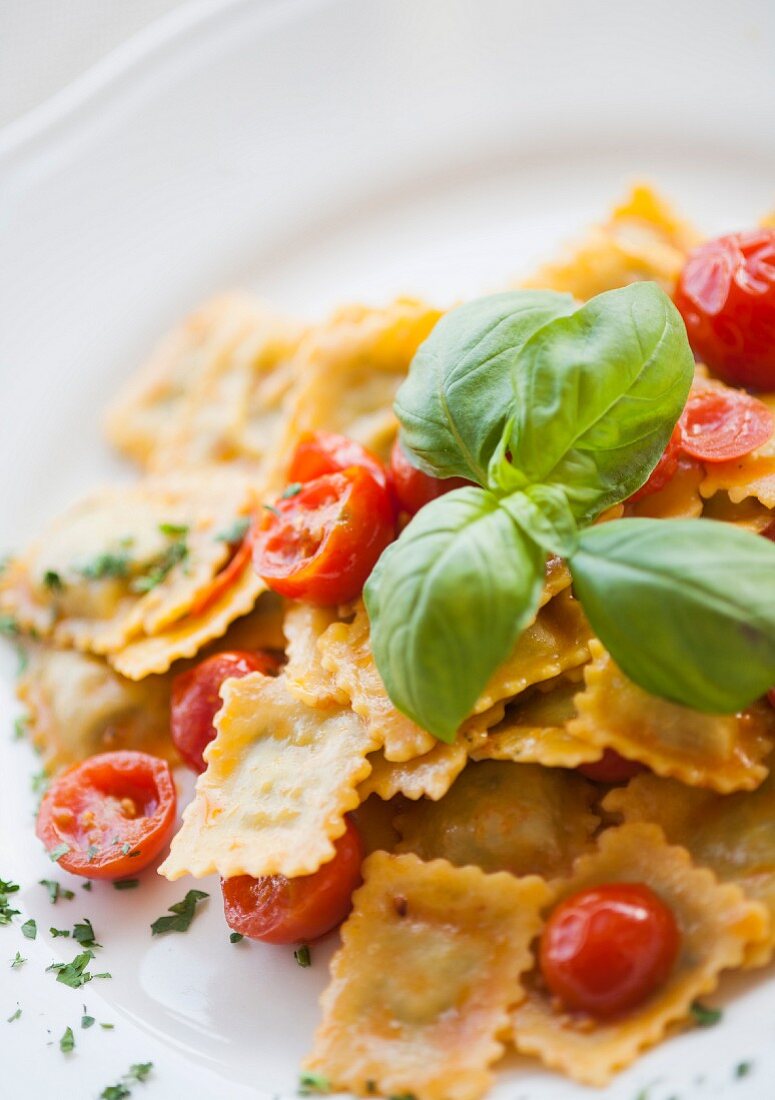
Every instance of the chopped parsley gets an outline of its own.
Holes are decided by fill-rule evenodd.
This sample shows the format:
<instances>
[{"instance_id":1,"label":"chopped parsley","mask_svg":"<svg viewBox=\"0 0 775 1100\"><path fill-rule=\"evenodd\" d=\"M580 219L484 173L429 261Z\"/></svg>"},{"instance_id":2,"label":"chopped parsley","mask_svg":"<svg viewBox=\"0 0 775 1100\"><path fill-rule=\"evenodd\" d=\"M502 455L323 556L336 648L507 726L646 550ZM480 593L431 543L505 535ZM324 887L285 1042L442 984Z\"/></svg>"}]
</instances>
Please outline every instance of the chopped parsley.
<instances>
[{"instance_id":1,"label":"chopped parsley","mask_svg":"<svg viewBox=\"0 0 775 1100\"><path fill-rule=\"evenodd\" d=\"M132 590L137 593L146 593L161 584L173 569L187 559L189 551L186 542L182 540L176 540L151 562L146 567L146 571L133 579L131 586Z\"/></svg>"},{"instance_id":2,"label":"chopped parsley","mask_svg":"<svg viewBox=\"0 0 775 1100\"><path fill-rule=\"evenodd\" d=\"M14 958L10 964L11 968L15 969L19 969L25 962L26 964L27 959L21 956L19 952L17 951Z\"/></svg>"},{"instance_id":3,"label":"chopped parsley","mask_svg":"<svg viewBox=\"0 0 775 1100\"><path fill-rule=\"evenodd\" d=\"M58 572L51 570L47 570L43 576L43 583L46 588L53 593L59 593L63 592L66 586L61 576Z\"/></svg>"},{"instance_id":4,"label":"chopped parsley","mask_svg":"<svg viewBox=\"0 0 775 1100\"><path fill-rule=\"evenodd\" d=\"M82 922L74 925L72 936L84 948L100 947L103 946L96 941L92 924L88 918L84 918Z\"/></svg>"},{"instance_id":5,"label":"chopped parsley","mask_svg":"<svg viewBox=\"0 0 775 1100\"><path fill-rule=\"evenodd\" d=\"M236 932L230 932L229 939L230 943L235 944L241 942L245 936L242 933Z\"/></svg>"},{"instance_id":6,"label":"chopped parsley","mask_svg":"<svg viewBox=\"0 0 775 1100\"><path fill-rule=\"evenodd\" d=\"M298 965L303 968L307 968L311 966L311 953L308 945L302 945L294 951L294 957Z\"/></svg>"},{"instance_id":7,"label":"chopped parsley","mask_svg":"<svg viewBox=\"0 0 775 1100\"><path fill-rule=\"evenodd\" d=\"M131 559L125 547L121 547L116 551L110 551L101 553L78 569L79 574L86 579L93 580L101 580L110 578L119 579L124 579L128 577Z\"/></svg>"},{"instance_id":8,"label":"chopped parsley","mask_svg":"<svg viewBox=\"0 0 775 1100\"><path fill-rule=\"evenodd\" d=\"M113 885L116 890L127 890L136 888L139 884L139 879L127 878L129 879L114 880Z\"/></svg>"},{"instance_id":9,"label":"chopped parsley","mask_svg":"<svg viewBox=\"0 0 775 1100\"><path fill-rule=\"evenodd\" d=\"M110 974L106 972L92 975L87 969L88 965L95 957L94 953L88 948L79 954L68 964L60 963L54 963L49 966L46 971L56 971L58 981L72 988L79 988L94 978L110 978Z\"/></svg>"},{"instance_id":10,"label":"chopped parsley","mask_svg":"<svg viewBox=\"0 0 775 1100\"><path fill-rule=\"evenodd\" d=\"M328 1078L323 1075L309 1072L305 1072L300 1075L298 1090L299 1095L304 1096L327 1093L331 1091L331 1084Z\"/></svg>"},{"instance_id":11,"label":"chopped parsley","mask_svg":"<svg viewBox=\"0 0 775 1100\"><path fill-rule=\"evenodd\" d=\"M292 498L300 493L303 487L301 483L297 482L289 484L282 493L281 498L284 499L288 499Z\"/></svg>"},{"instance_id":12,"label":"chopped parsley","mask_svg":"<svg viewBox=\"0 0 775 1100\"><path fill-rule=\"evenodd\" d=\"M32 940L35 940L37 933L37 925L34 919L31 918L22 924L21 931L25 938Z\"/></svg>"},{"instance_id":13,"label":"chopped parsley","mask_svg":"<svg viewBox=\"0 0 775 1100\"><path fill-rule=\"evenodd\" d=\"M689 1007L695 1023L698 1027L705 1028L714 1026L720 1022L723 1016L722 1010L706 1006L698 1001L694 1001Z\"/></svg>"},{"instance_id":14,"label":"chopped parsley","mask_svg":"<svg viewBox=\"0 0 775 1100\"><path fill-rule=\"evenodd\" d=\"M75 1041L73 1032L71 1027L68 1025L59 1041L60 1050L64 1053L71 1053L75 1047Z\"/></svg>"},{"instance_id":15,"label":"chopped parsley","mask_svg":"<svg viewBox=\"0 0 775 1100\"><path fill-rule=\"evenodd\" d=\"M274 505L266 504L266 503L262 505L263 508L271 513L276 516L279 516L280 514L279 510Z\"/></svg>"},{"instance_id":16,"label":"chopped parsley","mask_svg":"<svg viewBox=\"0 0 775 1100\"><path fill-rule=\"evenodd\" d=\"M167 537L183 537L188 535L190 530L189 525L165 522L159 524L159 531Z\"/></svg>"},{"instance_id":17,"label":"chopped parsley","mask_svg":"<svg viewBox=\"0 0 775 1100\"><path fill-rule=\"evenodd\" d=\"M88 862L92 862L99 852L97 845L90 844L87 849L87 858Z\"/></svg>"},{"instance_id":18,"label":"chopped parsley","mask_svg":"<svg viewBox=\"0 0 775 1100\"><path fill-rule=\"evenodd\" d=\"M53 938L66 937L70 937L70 931L65 929L58 929L52 926L49 931Z\"/></svg>"},{"instance_id":19,"label":"chopped parsley","mask_svg":"<svg viewBox=\"0 0 775 1100\"><path fill-rule=\"evenodd\" d=\"M49 857L52 862L56 862L62 858L66 854L70 851L70 847L67 843L62 842L49 852Z\"/></svg>"},{"instance_id":20,"label":"chopped parsley","mask_svg":"<svg viewBox=\"0 0 775 1100\"><path fill-rule=\"evenodd\" d=\"M81 1018L81 1029L88 1029L92 1027L95 1023L95 1019L92 1015L84 1014Z\"/></svg>"},{"instance_id":21,"label":"chopped parsley","mask_svg":"<svg viewBox=\"0 0 775 1100\"><path fill-rule=\"evenodd\" d=\"M30 776L30 787L32 793L42 799L48 787L50 780L44 768Z\"/></svg>"},{"instance_id":22,"label":"chopped parsley","mask_svg":"<svg viewBox=\"0 0 775 1100\"><path fill-rule=\"evenodd\" d=\"M20 888L18 884L8 881L0 880L0 925L6 925L10 924L13 916L18 915L20 911L12 907L9 901L8 895L18 892Z\"/></svg>"},{"instance_id":23,"label":"chopped parsley","mask_svg":"<svg viewBox=\"0 0 775 1100\"><path fill-rule=\"evenodd\" d=\"M13 1022L21 1017L22 1012L21 1008L17 1004L17 1008L15 1012L11 1016L7 1018L7 1022L9 1023Z\"/></svg>"},{"instance_id":24,"label":"chopped parsley","mask_svg":"<svg viewBox=\"0 0 775 1100\"><path fill-rule=\"evenodd\" d=\"M152 935L155 935L173 931L178 932L183 932L187 931L194 917L197 904L208 897L208 893L193 889L188 891L184 899L168 907L169 913L174 915L160 917L151 924Z\"/></svg>"},{"instance_id":25,"label":"chopped parsley","mask_svg":"<svg viewBox=\"0 0 775 1100\"><path fill-rule=\"evenodd\" d=\"M25 736L27 732L28 715L18 715L14 721L14 740L22 740Z\"/></svg>"},{"instance_id":26,"label":"chopped parsley","mask_svg":"<svg viewBox=\"0 0 775 1100\"><path fill-rule=\"evenodd\" d=\"M240 543L245 536L251 524L251 517L239 517L228 526L215 535L216 541L221 541L230 544Z\"/></svg>"},{"instance_id":27,"label":"chopped parsley","mask_svg":"<svg viewBox=\"0 0 775 1100\"><path fill-rule=\"evenodd\" d=\"M114 1024L110 1023L106 1023L102 1022L104 1023L100 1023L100 1027L105 1030L113 1030L115 1026Z\"/></svg>"},{"instance_id":28,"label":"chopped parsley","mask_svg":"<svg viewBox=\"0 0 775 1100\"><path fill-rule=\"evenodd\" d=\"M45 886L48 892L50 901L53 905L61 898L65 900L70 900L75 897L74 891L65 888L58 882L54 880L39 880L39 884Z\"/></svg>"},{"instance_id":29,"label":"chopped parsley","mask_svg":"<svg viewBox=\"0 0 775 1100\"><path fill-rule=\"evenodd\" d=\"M154 1067L152 1062L133 1064L117 1084L106 1087L100 1095L100 1100L122 1100L131 1095L131 1085L138 1082L145 1082Z\"/></svg>"},{"instance_id":30,"label":"chopped parsley","mask_svg":"<svg viewBox=\"0 0 775 1100\"><path fill-rule=\"evenodd\" d=\"M16 638L20 632L19 626L13 616L3 613L0 617L0 634L9 638Z\"/></svg>"},{"instance_id":31,"label":"chopped parsley","mask_svg":"<svg viewBox=\"0 0 775 1100\"><path fill-rule=\"evenodd\" d=\"M753 1062L749 1061L742 1061L736 1066L734 1074L736 1078L743 1078L749 1076L753 1070L754 1066Z\"/></svg>"}]
</instances>

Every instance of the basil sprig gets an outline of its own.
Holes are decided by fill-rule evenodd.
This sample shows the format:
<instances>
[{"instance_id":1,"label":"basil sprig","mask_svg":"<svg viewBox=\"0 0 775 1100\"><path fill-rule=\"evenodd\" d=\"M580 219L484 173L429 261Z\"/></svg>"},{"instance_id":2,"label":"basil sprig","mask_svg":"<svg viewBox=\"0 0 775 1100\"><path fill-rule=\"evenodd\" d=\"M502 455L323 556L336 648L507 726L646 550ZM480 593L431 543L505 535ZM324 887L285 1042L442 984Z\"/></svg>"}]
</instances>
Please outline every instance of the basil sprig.
<instances>
[{"instance_id":1,"label":"basil sprig","mask_svg":"<svg viewBox=\"0 0 775 1100\"><path fill-rule=\"evenodd\" d=\"M713 521L621 520L590 527L603 510L633 494L647 479L661 455L684 406L693 376L693 360L681 318L664 292L653 283L640 283L598 296L580 307L566 295L529 291L498 294L454 309L439 323L417 353L396 402L403 446L420 469L439 477L464 476L477 485L447 494L424 507L382 556L365 589L374 657L394 705L443 741L451 741L498 665L506 658L538 607L547 551L567 557L577 593L597 635L629 677L653 693L702 711L727 713L747 705L775 682L775 547L765 539Z\"/></svg>"}]
</instances>

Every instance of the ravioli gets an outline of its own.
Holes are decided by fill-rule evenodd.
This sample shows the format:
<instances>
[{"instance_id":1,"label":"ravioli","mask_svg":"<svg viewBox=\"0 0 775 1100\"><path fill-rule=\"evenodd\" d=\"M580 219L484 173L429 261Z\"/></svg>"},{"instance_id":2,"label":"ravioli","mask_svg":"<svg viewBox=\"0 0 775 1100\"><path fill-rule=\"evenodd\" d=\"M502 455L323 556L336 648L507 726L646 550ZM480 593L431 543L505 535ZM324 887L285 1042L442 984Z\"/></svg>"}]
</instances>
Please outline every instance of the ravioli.
<instances>
[{"instance_id":1,"label":"ravioli","mask_svg":"<svg viewBox=\"0 0 775 1100\"><path fill-rule=\"evenodd\" d=\"M387 760L381 751L370 756L372 771L359 787L359 796L364 799L374 793L384 800L390 800L399 794L411 800L426 798L437 801L447 792L467 762L466 747L462 743L448 744L437 742L433 749L424 754L402 762L392 762Z\"/></svg>"},{"instance_id":2,"label":"ravioli","mask_svg":"<svg viewBox=\"0 0 775 1100\"><path fill-rule=\"evenodd\" d=\"M611 882L638 882L647 885L673 910L681 935L680 954L668 981L643 1004L609 1022L593 1021L588 1016L563 1012L534 980L527 999L512 1013L513 1041L520 1052L537 1056L548 1066L560 1070L582 1084L604 1086L615 1072L630 1064L645 1049L660 1041L671 1026L690 1018L692 1002L716 989L721 970L739 966L752 945L763 941L768 925L766 910L759 904L748 900L737 886L719 883L708 869L694 867L685 848L669 846L659 828L648 824L630 824L602 832L596 852L579 857L571 877L555 884L553 904L582 890Z\"/></svg>"},{"instance_id":3,"label":"ravioli","mask_svg":"<svg viewBox=\"0 0 775 1100\"><path fill-rule=\"evenodd\" d=\"M575 857L591 848L591 840L601 821L592 809L596 794L594 786L581 776L565 770L509 762L489 761L469 764L439 802L421 801L407 807L394 822L402 838L398 851L412 851L425 860L443 858L458 866L474 865L487 872L507 871L514 875L537 874L549 880L568 873Z\"/></svg>"},{"instance_id":4,"label":"ravioli","mask_svg":"<svg viewBox=\"0 0 775 1100\"><path fill-rule=\"evenodd\" d=\"M695 230L676 215L667 202L646 185L640 184L634 187L626 200L615 208L607 221L589 230L584 238L566 248L558 259L546 263L521 284L526 287L568 292L580 299L588 299L600 293L642 280L655 280L668 294L672 293L688 252L700 239Z\"/></svg>"},{"instance_id":5,"label":"ravioli","mask_svg":"<svg viewBox=\"0 0 775 1100\"><path fill-rule=\"evenodd\" d=\"M324 707L349 701L347 693L337 686L331 673L324 668L319 650L319 640L328 628L338 621L338 615L335 609L318 607L302 602L289 603L284 622L284 631L287 642L287 662L285 672L289 690L307 705Z\"/></svg>"},{"instance_id":6,"label":"ravioli","mask_svg":"<svg viewBox=\"0 0 775 1100\"><path fill-rule=\"evenodd\" d=\"M644 774L634 778L627 786L611 790L603 803L604 809L611 814L621 815L625 821L653 821L661 826L670 842L684 846L698 865L710 868L721 881L736 883L749 898L762 902L770 915L769 933L763 942L751 946L746 955L747 965L760 966L770 961L775 943L775 782L772 773L755 791L725 795L698 789L689 789L674 780Z\"/></svg>"},{"instance_id":7,"label":"ravioli","mask_svg":"<svg viewBox=\"0 0 775 1100\"><path fill-rule=\"evenodd\" d=\"M357 785L369 774L368 754L377 748L377 742L360 718L347 708L333 707L324 710L307 707L290 693L283 676L273 678L254 673L240 679L227 680L222 688L223 705L216 718L217 737L205 748L206 771L198 778L194 798L183 813L183 823L159 872L171 880L189 874L200 878L217 871L221 876L282 874L290 878L310 874L334 856L334 841L345 831L345 814L358 805Z\"/></svg>"},{"instance_id":8,"label":"ravioli","mask_svg":"<svg viewBox=\"0 0 775 1100\"><path fill-rule=\"evenodd\" d=\"M568 733L601 749L613 749L624 757L642 762L658 775L676 778L691 786L707 787L722 793L756 788L768 773L763 761L775 742L775 713L766 703L756 703L738 715L710 715L675 704L645 692L624 675L598 641L589 643L593 660L585 669L586 689L575 698L578 716L567 723Z\"/></svg>"},{"instance_id":9,"label":"ravioli","mask_svg":"<svg viewBox=\"0 0 775 1100\"><path fill-rule=\"evenodd\" d=\"M700 486L706 476L702 467L697 462L681 459L675 473L665 487L658 491L650 494L633 504L628 505L627 513L639 517L673 519L686 519L699 517L703 512L703 499L700 492Z\"/></svg>"},{"instance_id":10,"label":"ravioli","mask_svg":"<svg viewBox=\"0 0 775 1100\"><path fill-rule=\"evenodd\" d=\"M354 910L342 928L342 946L331 963L331 983L322 997L323 1019L305 1068L326 1077L335 1090L347 1090L360 1095L413 1096L420 1100L478 1100L493 1081L489 1067L503 1052L500 1035L508 1021L508 1009L523 997L520 976L530 964L529 944L540 928L540 911L550 895L547 886L536 877L517 879L505 874L486 875L474 867L456 868L443 861L424 863L413 856L376 852L363 863L364 884L354 895Z\"/></svg>"}]
</instances>

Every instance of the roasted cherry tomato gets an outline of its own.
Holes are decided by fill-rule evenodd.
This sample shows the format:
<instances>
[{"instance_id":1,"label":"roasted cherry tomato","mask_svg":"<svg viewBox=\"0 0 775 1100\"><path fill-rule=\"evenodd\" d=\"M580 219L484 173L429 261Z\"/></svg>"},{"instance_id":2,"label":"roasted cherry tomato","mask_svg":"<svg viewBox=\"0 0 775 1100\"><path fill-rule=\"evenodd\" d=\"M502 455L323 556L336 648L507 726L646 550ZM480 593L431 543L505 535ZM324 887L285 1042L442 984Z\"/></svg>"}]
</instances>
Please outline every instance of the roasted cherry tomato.
<instances>
[{"instance_id":1,"label":"roasted cherry tomato","mask_svg":"<svg viewBox=\"0 0 775 1100\"><path fill-rule=\"evenodd\" d=\"M342 922L350 911L352 894L361 881L360 869L363 856L362 843L357 829L348 818L345 833L336 841L334 858L312 874L292 879L277 875L255 878L245 875L222 880L225 917L230 927L248 937L272 944L284 944L313 941Z\"/></svg>"},{"instance_id":2,"label":"roasted cherry tomato","mask_svg":"<svg viewBox=\"0 0 775 1100\"><path fill-rule=\"evenodd\" d=\"M390 464L393 483L401 509L413 515L432 500L454 489L473 484L468 480L456 477L444 479L437 479L423 472L412 464L396 438L391 454Z\"/></svg>"},{"instance_id":3,"label":"roasted cherry tomato","mask_svg":"<svg viewBox=\"0 0 775 1100\"><path fill-rule=\"evenodd\" d=\"M270 588L284 596L323 606L345 602L359 595L378 558L395 534L393 507L388 490L377 483L367 470L357 466L307 482L295 495L278 501L275 507L267 512L256 534L254 553L254 568Z\"/></svg>"},{"instance_id":4,"label":"roasted cherry tomato","mask_svg":"<svg viewBox=\"0 0 775 1100\"><path fill-rule=\"evenodd\" d=\"M580 765L575 769L587 778L596 782L609 783L615 783L624 782L645 770L645 765L637 761L626 759L612 749L605 749L602 757L598 761Z\"/></svg>"},{"instance_id":5,"label":"roasted cherry tomato","mask_svg":"<svg viewBox=\"0 0 775 1100\"><path fill-rule=\"evenodd\" d=\"M89 878L114 879L136 873L151 863L168 843L174 826L176 807L176 792L169 764L159 758L137 751L115 751L94 756L72 767L52 782L42 801L38 814L36 831L49 853L63 852L56 861L64 870Z\"/></svg>"},{"instance_id":6,"label":"roasted cherry tomato","mask_svg":"<svg viewBox=\"0 0 775 1100\"><path fill-rule=\"evenodd\" d=\"M675 474L677 470L681 453L682 433L681 426L677 424L660 459L647 480L629 499L629 503L634 503L665 488Z\"/></svg>"},{"instance_id":7,"label":"roasted cherry tomato","mask_svg":"<svg viewBox=\"0 0 775 1100\"><path fill-rule=\"evenodd\" d=\"M568 1009L587 1013L598 1018L606 1018L636 1007L658 989L668 978L680 949L680 934L673 912L647 885L635 883L612 883L581 891L560 903L550 916L541 937L539 957L542 974L549 989Z\"/></svg>"},{"instance_id":8,"label":"roasted cherry tomato","mask_svg":"<svg viewBox=\"0 0 775 1100\"><path fill-rule=\"evenodd\" d=\"M277 672L278 664L276 657L263 651L227 651L213 655L187 671L178 674L172 682L171 697L171 736L182 758L195 772L202 773L206 767L203 757L204 748L217 736L213 721L222 703L219 692L222 683L228 678L239 678L256 671L270 675Z\"/></svg>"},{"instance_id":9,"label":"roasted cherry tomato","mask_svg":"<svg viewBox=\"0 0 775 1100\"><path fill-rule=\"evenodd\" d=\"M304 483L328 474L340 472L353 465L365 468L382 488L388 488L388 471L378 457L358 443L343 435L322 431L304 433L297 445L288 472L288 478L291 483Z\"/></svg>"},{"instance_id":10,"label":"roasted cherry tomato","mask_svg":"<svg viewBox=\"0 0 775 1100\"><path fill-rule=\"evenodd\" d=\"M759 229L721 237L702 244L690 254L680 276L675 296L675 302L685 322L690 343L696 356L728 382L763 390L775 390L775 229Z\"/></svg>"},{"instance_id":11,"label":"roasted cherry tomato","mask_svg":"<svg viewBox=\"0 0 775 1100\"><path fill-rule=\"evenodd\" d=\"M761 446L770 439L774 427L772 414L762 402L740 390L707 388L695 390L690 394L680 420L682 435L681 447L684 453L705 463L721 462L742 457Z\"/></svg>"}]
</instances>

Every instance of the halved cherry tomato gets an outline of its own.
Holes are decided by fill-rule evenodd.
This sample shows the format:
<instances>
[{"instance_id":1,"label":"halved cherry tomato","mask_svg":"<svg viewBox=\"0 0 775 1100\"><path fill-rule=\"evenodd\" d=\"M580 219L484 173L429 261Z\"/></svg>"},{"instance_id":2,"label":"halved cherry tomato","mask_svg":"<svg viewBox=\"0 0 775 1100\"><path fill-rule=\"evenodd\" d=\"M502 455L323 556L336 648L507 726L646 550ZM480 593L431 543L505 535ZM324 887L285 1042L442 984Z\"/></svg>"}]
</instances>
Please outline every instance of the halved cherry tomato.
<instances>
[{"instance_id":1,"label":"halved cherry tomato","mask_svg":"<svg viewBox=\"0 0 775 1100\"><path fill-rule=\"evenodd\" d=\"M323 476L307 483L294 496L279 500L274 508L268 511L257 531L254 550L254 568L270 588L284 596L324 606L345 602L358 596L380 555L395 535L393 508L389 493L363 467L353 466L341 472Z\"/></svg>"},{"instance_id":2,"label":"halved cherry tomato","mask_svg":"<svg viewBox=\"0 0 775 1100\"><path fill-rule=\"evenodd\" d=\"M336 852L332 860L310 875L291 879L278 875L255 878L245 875L222 880L225 918L230 927L248 937L272 944L284 944L313 941L344 921L351 907L351 897L361 880L360 868L363 856L362 842L355 826L347 818L345 833L335 842Z\"/></svg>"},{"instance_id":3,"label":"halved cherry tomato","mask_svg":"<svg viewBox=\"0 0 775 1100\"><path fill-rule=\"evenodd\" d=\"M705 463L721 462L742 457L761 446L770 439L775 426L771 412L761 401L740 390L707 388L694 390L690 394L679 422L682 433L681 447L684 453Z\"/></svg>"},{"instance_id":4,"label":"halved cherry tomato","mask_svg":"<svg viewBox=\"0 0 775 1100\"><path fill-rule=\"evenodd\" d=\"M176 791L168 762L144 753L125 750L96 755L72 767L52 782L42 801L37 817L36 832L49 853L68 848L58 859L59 866L71 873L94 879L113 879L136 873L151 863L168 843L174 826L176 807Z\"/></svg>"},{"instance_id":5,"label":"halved cherry tomato","mask_svg":"<svg viewBox=\"0 0 775 1100\"><path fill-rule=\"evenodd\" d=\"M305 483L325 475L342 471L353 465L365 468L382 488L388 488L388 471L379 458L360 444L340 434L322 431L304 433L296 447L288 472L289 482Z\"/></svg>"},{"instance_id":6,"label":"halved cherry tomato","mask_svg":"<svg viewBox=\"0 0 775 1100\"><path fill-rule=\"evenodd\" d=\"M681 453L682 433L680 425L676 424L665 449L657 464L652 471L648 479L629 499L628 503L634 503L665 488L677 471Z\"/></svg>"},{"instance_id":7,"label":"halved cherry tomato","mask_svg":"<svg viewBox=\"0 0 775 1100\"><path fill-rule=\"evenodd\" d=\"M228 678L240 678L257 671L269 675L276 674L279 662L275 656L264 651L225 651L211 656L194 667L174 677L171 690L171 733L172 739L185 763L199 774L207 768L203 756L204 748L217 736L213 721L222 703L219 692L222 683Z\"/></svg>"},{"instance_id":8,"label":"halved cherry tomato","mask_svg":"<svg viewBox=\"0 0 775 1100\"><path fill-rule=\"evenodd\" d=\"M412 516L432 500L454 489L474 484L470 481L458 477L439 479L426 474L412 464L396 438L391 454L391 472L396 494L401 508Z\"/></svg>"},{"instance_id":9,"label":"halved cherry tomato","mask_svg":"<svg viewBox=\"0 0 775 1100\"><path fill-rule=\"evenodd\" d=\"M642 763L622 757L619 753L610 749L605 749L602 757L597 761L590 763L579 765L576 770L587 778L596 782L609 783L615 783L624 782L647 769Z\"/></svg>"},{"instance_id":10,"label":"halved cherry tomato","mask_svg":"<svg viewBox=\"0 0 775 1100\"><path fill-rule=\"evenodd\" d=\"M720 237L702 244L689 255L678 282L675 303L682 315L693 352L715 372L731 383L764 390L775 390L775 229L760 229Z\"/></svg>"},{"instance_id":11,"label":"halved cherry tomato","mask_svg":"<svg viewBox=\"0 0 775 1100\"><path fill-rule=\"evenodd\" d=\"M233 555L222 570L218 572L208 586L197 594L191 608L191 616L200 615L214 604L224 592L232 586L244 569L248 567L252 556L254 535L254 526L253 524L237 547Z\"/></svg>"},{"instance_id":12,"label":"halved cherry tomato","mask_svg":"<svg viewBox=\"0 0 775 1100\"><path fill-rule=\"evenodd\" d=\"M679 952L681 937L673 912L648 886L638 883L612 883L584 890L565 899L551 914L541 937L539 956L541 971L549 990L570 1010L584 1012L599 1018L606 1018L636 1007L658 989L669 976Z\"/></svg>"}]
</instances>

